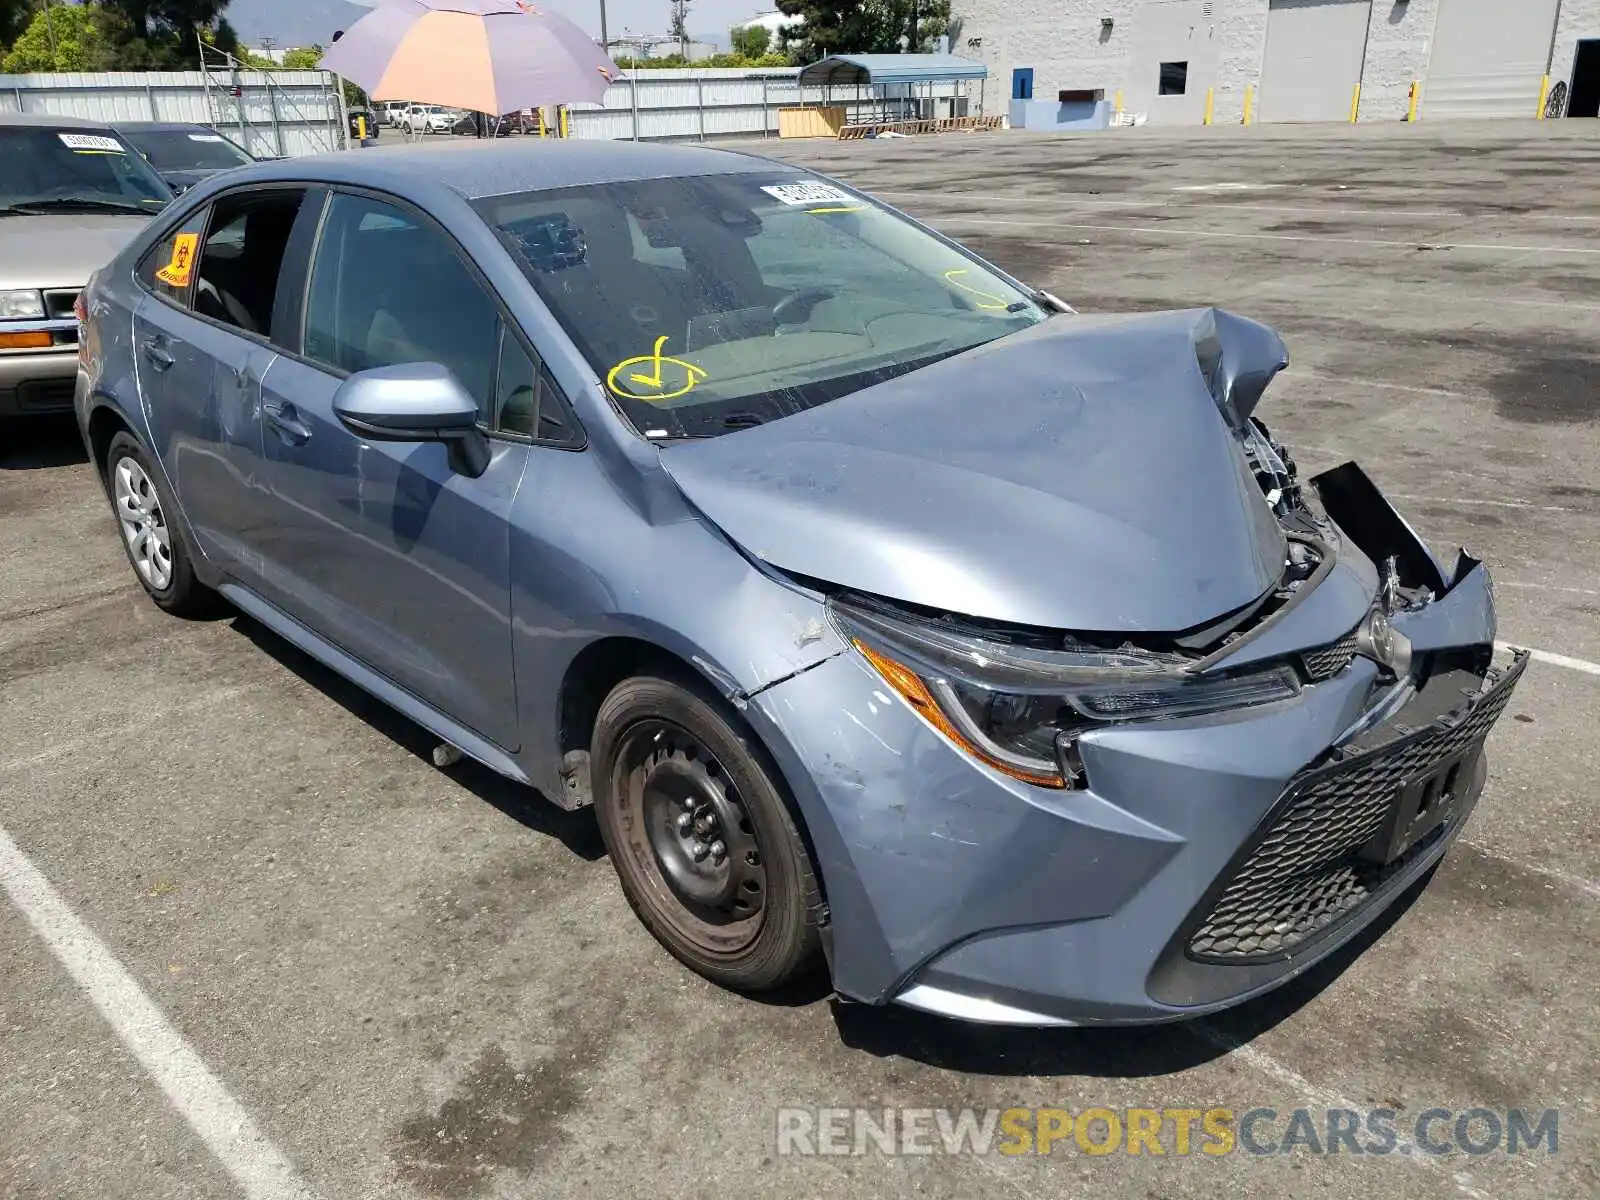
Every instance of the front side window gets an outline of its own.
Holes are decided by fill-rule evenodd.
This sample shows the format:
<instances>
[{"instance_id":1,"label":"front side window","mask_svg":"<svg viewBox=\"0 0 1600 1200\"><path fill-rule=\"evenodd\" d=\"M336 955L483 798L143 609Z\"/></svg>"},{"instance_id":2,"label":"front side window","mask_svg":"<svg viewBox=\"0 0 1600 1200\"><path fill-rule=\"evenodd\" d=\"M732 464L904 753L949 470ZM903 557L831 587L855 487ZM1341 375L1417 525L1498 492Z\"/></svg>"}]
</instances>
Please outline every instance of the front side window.
<instances>
[{"instance_id":1,"label":"front side window","mask_svg":"<svg viewBox=\"0 0 1600 1200\"><path fill-rule=\"evenodd\" d=\"M620 407L646 437L711 436L806 409L1035 324L1048 315L1034 299L976 260L860 196L782 167L757 173L662 179L517 194L483 199L477 204Z\"/></svg>"},{"instance_id":2,"label":"front side window","mask_svg":"<svg viewBox=\"0 0 1600 1200\"><path fill-rule=\"evenodd\" d=\"M252 158L223 135L204 129L190 130L151 130L130 132L124 135L156 169L166 171L219 170L253 162Z\"/></svg>"},{"instance_id":3,"label":"front side window","mask_svg":"<svg viewBox=\"0 0 1600 1200\"><path fill-rule=\"evenodd\" d=\"M172 193L147 162L109 129L0 126L0 214L69 211L117 211L152 214L171 201Z\"/></svg>"},{"instance_id":4,"label":"front side window","mask_svg":"<svg viewBox=\"0 0 1600 1200\"><path fill-rule=\"evenodd\" d=\"M304 354L338 371L352 373L378 367L410 363L437 363L447 367L478 404L486 425L495 419L493 386L500 346L500 323L498 309L442 232L399 206L363 196L336 193L329 206L313 265L305 319Z\"/></svg>"}]
</instances>

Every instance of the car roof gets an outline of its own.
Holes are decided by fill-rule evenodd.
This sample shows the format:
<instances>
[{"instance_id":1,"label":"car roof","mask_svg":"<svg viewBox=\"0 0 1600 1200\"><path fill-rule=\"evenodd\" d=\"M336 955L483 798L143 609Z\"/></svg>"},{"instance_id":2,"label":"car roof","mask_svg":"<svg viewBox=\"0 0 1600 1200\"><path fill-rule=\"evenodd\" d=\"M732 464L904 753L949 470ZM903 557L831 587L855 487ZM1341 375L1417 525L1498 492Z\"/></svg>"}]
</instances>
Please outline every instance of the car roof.
<instances>
[{"instance_id":1,"label":"car roof","mask_svg":"<svg viewBox=\"0 0 1600 1200\"><path fill-rule=\"evenodd\" d=\"M131 132L149 132L166 131L183 132L200 131L208 133L220 133L220 131L199 123L168 121L116 121L111 124L114 129Z\"/></svg>"},{"instance_id":2,"label":"car roof","mask_svg":"<svg viewBox=\"0 0 1600 1200\"><path fill-rule=\"evenodd\" d=\"M6 112L0 110L0 126L15 126L71 129L78 128L104 130L110 128L110 123L103 121L93 121L76 117L55 114Z\"/></svg>"},{"instance_id":3,"label":"car roof","mask_svg":"<svg viewBox=\"0 0 1600 1200\"><path fill-rule=\"evenodd\" d=\"M322 154L243 167L228 175L235 185L253 179L260 182L299 181L374 186L404 193L411 185L442 184L468 199L576 186L745 172L764 169L783 175L793 174L797 168L747 154L695 145L554 139L495 140L467 144L423 145Z\"/></svg>"}]
</instances>

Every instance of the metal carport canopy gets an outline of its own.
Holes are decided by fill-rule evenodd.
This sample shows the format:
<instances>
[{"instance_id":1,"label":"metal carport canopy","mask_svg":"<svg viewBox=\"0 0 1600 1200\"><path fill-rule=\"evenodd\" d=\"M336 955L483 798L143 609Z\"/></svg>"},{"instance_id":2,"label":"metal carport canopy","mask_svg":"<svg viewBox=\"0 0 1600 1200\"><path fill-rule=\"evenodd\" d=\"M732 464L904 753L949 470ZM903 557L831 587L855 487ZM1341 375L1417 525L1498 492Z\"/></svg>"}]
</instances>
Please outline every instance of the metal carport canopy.
<instances>
[{"instance_id":1,"label":"metal carport canopy","mask_svg":"<svg viewBox=\"0 0 1600 1200\"><path fill-rule=\"evenodd\" d=\"M851 84L900 84L962 79L985 79L988 73L986 64L947 54L862 54L831 56L804 67L799 76L800 85Z\"/></svg>"}]
</instances>

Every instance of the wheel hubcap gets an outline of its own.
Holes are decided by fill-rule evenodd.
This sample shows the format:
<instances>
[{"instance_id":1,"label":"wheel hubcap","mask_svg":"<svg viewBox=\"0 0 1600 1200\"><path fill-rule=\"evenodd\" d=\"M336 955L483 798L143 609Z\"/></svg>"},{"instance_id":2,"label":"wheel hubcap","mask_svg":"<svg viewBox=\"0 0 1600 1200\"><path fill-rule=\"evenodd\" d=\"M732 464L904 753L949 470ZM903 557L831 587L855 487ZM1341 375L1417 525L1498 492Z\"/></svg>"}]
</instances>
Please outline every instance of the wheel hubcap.
<instances>
[{"instance_id":1,"label":"wheel hubcap","mask_svg":"<svg viewBox=\"0 0 1600 1200\"><path fill-rule=\"evenodd\" d=\"M147 586L158 591L166 589L171 583L173 565L169 531L155 490L147 474L136 460L130 457L121 457L113 469L114 503L128 550L136 570Z\"/></svg>"},{"instance_id":2,"label":"wheel hubcap","mask_svg":"<svg viewBox=\"0 0 1600 1200\"><path fill-rule=\"evenodd\" d=\"M727 926L749 923L750 937L758 930L767 888L766 870L753 827L732 780L707 750L687 731L664 722L647 722L632 733L624 748L639 819L634 836L647 844L650 858L669 894L696 920L722 928L718 943L726 950Z\"/></svg>"}]
</instances>

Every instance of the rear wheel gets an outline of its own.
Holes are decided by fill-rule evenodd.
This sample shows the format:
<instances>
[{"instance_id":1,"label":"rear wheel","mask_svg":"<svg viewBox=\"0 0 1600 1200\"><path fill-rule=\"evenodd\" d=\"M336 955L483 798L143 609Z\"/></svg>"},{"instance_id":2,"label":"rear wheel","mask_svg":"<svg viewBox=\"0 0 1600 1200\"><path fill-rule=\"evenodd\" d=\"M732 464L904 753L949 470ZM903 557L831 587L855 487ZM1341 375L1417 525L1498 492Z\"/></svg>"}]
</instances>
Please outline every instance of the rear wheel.
<instances>
[{"instance_id":1,"label":"rear wheel","mask_svg":"<svg viewBox=\"0 0 1600 1200\"><path fill-rule=\"evenodd\" d=\"M108 489L126 553L139 581L153 601L164 610L180 616L201 616L216 610L219 597L195 577L191 557L180 529L169 521L171 507L142 447L129 433L119 432L111 441L104 464Z\"/></svg>"},{"instance_id":2,"label":"rear wheel","mask_svg":"<svg viewBox=\"0 0 1600 1200\"><path fill-rule=\"evenodd\" d=\"M816 967L820 953L821 893L807 850L779 789L749 739L717 702L686 685L663 677L638 677L623 682L608 697L599 711L592 747L595 801L600 828L628 900L645 925L680 960L713 982L742 991L766 990L793 981Z\"/></svg>"}]
</instances>

